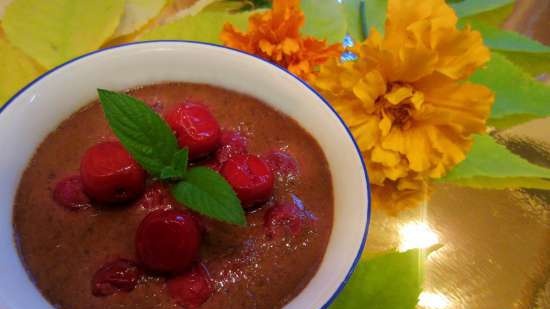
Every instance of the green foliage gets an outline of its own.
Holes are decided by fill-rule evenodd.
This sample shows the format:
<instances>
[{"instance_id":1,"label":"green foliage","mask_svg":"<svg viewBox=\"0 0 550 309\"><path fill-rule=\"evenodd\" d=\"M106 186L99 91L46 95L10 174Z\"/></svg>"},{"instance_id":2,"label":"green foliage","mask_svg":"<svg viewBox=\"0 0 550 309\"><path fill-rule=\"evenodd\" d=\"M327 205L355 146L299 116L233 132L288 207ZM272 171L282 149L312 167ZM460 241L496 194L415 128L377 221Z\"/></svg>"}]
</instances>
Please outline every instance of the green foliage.
<instances>
[{"instance_id":1,"label":"green foliage","mask_svg":"<svg viewBox=\"0 0 550 309\"><path fill-rule=\"evenodd\" d=\"M365 36L363 32L362 23L361 8L362 10L361 1L363 0L343 0L342 3L343 8L347 25L347 32L356 42L360 42L364 40Z\"/></svg>"},{"instance_id":2,"label":"green foliage","mask_svg":"<svg viewBox=\"0 0 550 309\"><path fill-rule=\"evenodd\" d=\"M510 5L503 6L494 10L489 11L485 12L475 15L461 18L460 21L462 22L470 20L479 21L496 27L500 27L512 13L514 6L513 4L508 4Z\"/></svg>"},{"instance_id":3,"label":"green foliage","mask_svg":"<svg viewBox=\"0 0 550 309\"><path fill-rule=\"evenodd\" d=\"M451 5L454 9L458 17L470 16L493 10L512 4L515 0L463 0L463 1L451 3Z\"/></svg>"},{"instance_id":4,"label":"green foliage","mask_svg":"<svg viewBox=\"0 0 550 309\"><path fill-rule=\"evenodd\" d=\"M545 54L537 53L529 53L507 52L501 51L500 53L505 56L511 61L522 69L526 72L533 76L538 76L544 73L550 73L550 53L543 53Z\"/></svg>"},{"instance_id":5,"label":"green foliage","mask_svg":"<svg viewBox=\"0 0 550 309\"><path fill-rule=\"evenodd\" d=\"M498 143L491 137L487 135L480 135L475 137L473 145L465 160L453 169L440 181L466 186L481 188L501 189L506 188L527 188L550 189L550 170L530 163L524 159L512 153L504 146Z\"/></svg>"},{"instance_id":6,"label":"green foliage","mask_svg":"<svg viewBox=\"0 0 550 309\"><path fill-rule=\"evenodd\" d=\"M490 48L494 50L514 52L537 53L550 53L550 47L524 36L516 32L504 30L478 20L467 19L461 21L460 24L465 25L471 25L473 29L480 31L482 33L485 44Z\"/></svg>"},{"instance_id":7,"label":"green foliage","mask_svg":"<svg viewBox=\"0 0 550 309\"><path fill-rule=\"evenodd\" d=\"M517 115L523 116L530 115L534 117L542 117L550 115L550 87L534 80L527 74L499 53L493 51L491 60L486 67L477 71L471 78L472 81L478 83L486 85L494 91L496 95L496 99L490 117L491 121L506 118L510 120ZM515 124L512 120L509 124Z\"/></svg>"},{"instance_id":8,"label":"green foliage","mask_svg":"<svg viewBox=\"0 0 550 309\"><path fill-rule=\"evenodd\" d=\"M365 15L364 15L367 31L368 33L374 26L380 34L384 34L386 16L387 12L388 0L365 0Z\"/></svg>"},{"instance_id":9,"label":"green foliage","mask_svg":"<svg viewBox=\"0 0 550 309\"><path fill-rule=\"evenodd\" d=\"M301 0L301 7L305 16L305 23L302 32L305 35L312 36L321 39L325 39L330 43L337 43L342 41L347 31L347 24L343 6L336 1L316 0Z\"/></svg>"},{"instance_id":10,"label":"green foliage","mask_svg":"<svg viewBox=\"0 0 550 309\"><path fill-rule=\"evenodd\" d=\"M331 309L407 309L414 309L418 301L418 297L422 289L425 255L422 250L414 249L402 253L394 252L382 255L366 260L360 262L347 285L331 307Z\"/></svg>"}]
</instances>

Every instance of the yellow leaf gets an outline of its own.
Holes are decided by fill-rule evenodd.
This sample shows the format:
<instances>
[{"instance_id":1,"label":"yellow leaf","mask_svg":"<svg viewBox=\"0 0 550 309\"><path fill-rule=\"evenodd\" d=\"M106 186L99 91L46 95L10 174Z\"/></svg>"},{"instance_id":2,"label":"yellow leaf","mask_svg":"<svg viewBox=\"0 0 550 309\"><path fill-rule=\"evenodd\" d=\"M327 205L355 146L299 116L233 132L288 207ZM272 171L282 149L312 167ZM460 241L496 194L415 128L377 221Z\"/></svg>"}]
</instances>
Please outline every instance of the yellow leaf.
<instances>
[{"instance_id":1,"label":"yellow leaf","mask_svg":"<svg viewBox=\"0 0 550 309\"><path fill-rule=\"evenodd\" d=\"M196 0L193 4L189 6L189 1L174 0L172 6L178 11L171 16L166 19L166 22L172 22L176 20L180 19L186 16L191 15L192 16L197 14L203 10L207 7L211 8L210 7L211 4L215 5L220 0Z\"/></svg>"},{"instance_id":2,"label":"yellow leaf","mask_svg":"<svg viewBox=\"0 0 550 309\"><path fill-rule=\"evenodd\" d=\"M44 66L50 68L82 54L99 48L106 40L110 38L119 24L124 8L124 0L97 0L93 1L67 0L15 0L7 7L3 21L3 26L9 41Z\"/></svg>"},{"instance_id":3,"label":"yellow leaf","mask_svg":"<svg viewBox=\"0 0 550 309\"><path fill-rule=\"evenodd\" d=\"M125 6L125 10L119 25L115 32L114 37L124 36L132 33L138 30L147 24L151 20L160 14L163 8L165 7L167 0L127 0Z\"/></svg>"},{"instance_id":4,"label":"yellow leaf","mask_svg":"<svg viewBox=\"0 0 550 309\"><path fill-rule=\"evenodd\" d=\"M0 0L0 20L4 14L5 10L5 8L14 0Z\"/></svg>"},{"instance_id":5,"label":"yellow leaf","mask_svg":"<svg viewBox=\"0 0 550 309\"><path fill-rule=\"evenodd\" d=\"M139 41L168 39L191 40L221 44L220 36L223 26L226 22L231 23L241 29L246 27L250 12L232 14L225 12L203 10L194 16L188 15L180 19L154 29L138 38Z\"/></svg>"},{"instance_id":6,"label":"yellow leaf","mask_svg":"<svg viewBox=\"0 0 550 309\"><path fill-rule=\"evenodd\" d=\"M7 42L0 32L0 106L4 105L6 101L20 89L35 78L45 70L40 67L30 58L18 49Z\"/></svg>"}]
</instances>

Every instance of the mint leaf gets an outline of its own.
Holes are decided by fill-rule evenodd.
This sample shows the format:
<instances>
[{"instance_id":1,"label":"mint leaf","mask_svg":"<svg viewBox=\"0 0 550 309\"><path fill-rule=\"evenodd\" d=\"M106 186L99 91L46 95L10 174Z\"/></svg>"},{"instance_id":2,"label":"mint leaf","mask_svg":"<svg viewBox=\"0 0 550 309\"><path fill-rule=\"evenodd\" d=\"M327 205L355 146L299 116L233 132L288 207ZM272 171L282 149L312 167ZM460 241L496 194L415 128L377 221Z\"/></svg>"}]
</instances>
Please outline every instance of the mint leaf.
<instances>
[{"instance_id":1,"label":"mint leaf","mask_svg":"<svg viewBox=\"0 0 550 309\"><path fill-rule=\"evenodd\" d=\"M333 309L354 309L358 308L379 309L414 309L418 301L418 297L422 289L422 285L424 272L424 262L426 255L422 250L416 249L403 252L392 252L366 260L360 261L350 280L342 292L330 308Z\"/></svg>"},{"instance_id":2,"label":"mint leaf","mask_svg":"<svg viewBox=\"0 0 550 309\"><path fill-rule=\"evenodd\" d=\"M505 146L500 144L490 136L486 135L479 135L474 137L474 143L465 160L458 165L439 181L453 183L459 185L480 188L502 189L507 188L527 188L550 189L550 169L535 165L508 150Z\"/></svg>"},{"instance_id":3,"label":"mint leaf","mask_svg":"<svg viewBox=\"0 0 550 309\"><path fill-rule=\"evenodd\" d=\"M182 179L184 175L183 175L181 171L176 170L173 166L167 166L162 169L161 173L159 178L162 180L178 180Z\"/></svg>"},{"instance_id":4,"label":"mint leaf","mask_svg":"<svg viewBox=\"0 0 550 309\"><path fill-rule=\"evenodd\" d=\"M160 178L163 180L178 180L182 179L185 175L187 170L188 161L188 157L189 153L188 148L184 148L184 149L177 151L174 155L171 165L163 168L161 172Z\"/></svg>"},{"instance_id":5,"label":"mint leaf","mask_svg":"<svg viewBox=\"0 0 550 309\"><path fill-rule=\"evenodd\" d=\"M489 122L492 126L500 123L494 120L506 119L511 120L520 115L516 120L526 119L525 116L542 117L550 115L550 104L547 103L550 96L550 87L536 81L511 62L504 56L496 52L492 52L492 56L490 61L485 68L476 71L471 77L471 81L485 85L494 91L496 95ZM516 124L512 121L507 121L507 125Z\"/></svg>"},{"instance_id":6,"label":"mint leaf","mask_svg":"<svg viewBox=\"0 0 550 309\"><path fill-rule=\"evenodd\" d=\"M497 9L510 4L514 3L514 0L466 0L455 3L450 4L454 9L458 17L462 17L474 15L493 10Z\"/></svg>"},{"instance_id":7,"label":"mint leaf","mask_svg":"<svg viewBox=\"0 0 550 309\"><path fill-rule=\"evenodd\" d=\"M180 172L183 176L187 172L187 168L189 159L189 152L188 148L183 148L185 149L180 150L174 154L172 165L175 169L175 170Z\"/></svg>"},{"instance_id":8,"label":"mint leaf","mask_svg":"<svg viewBox=\"0 0 550 309\"><path fill-rule=\"evenodd\" d=\"M120 141L138 163L152 175L157 177L161 175L163 169L167 166L171 166L174 155L178 151L177 141L172 131L161 117L154 112L150 107L143 102L137 99L124 94L101 89L98 89L99 98L105 114L110 126Z\"/></svg>"},{"instance_id":9,"label":"mint leaf","mask_svg":"<svg viewBox=\"0 0 550 309\"><path fill-rule=\"evenodd\" d=\"M220 174L206 167L196 167L191 169L186 173L184 181L181 181L172 188L172 193L176 200L187 207L196 211L201 214L226 222L244 226L246 223L245 215L238 198L232 188Z\"/></svg>"}]
</instances>

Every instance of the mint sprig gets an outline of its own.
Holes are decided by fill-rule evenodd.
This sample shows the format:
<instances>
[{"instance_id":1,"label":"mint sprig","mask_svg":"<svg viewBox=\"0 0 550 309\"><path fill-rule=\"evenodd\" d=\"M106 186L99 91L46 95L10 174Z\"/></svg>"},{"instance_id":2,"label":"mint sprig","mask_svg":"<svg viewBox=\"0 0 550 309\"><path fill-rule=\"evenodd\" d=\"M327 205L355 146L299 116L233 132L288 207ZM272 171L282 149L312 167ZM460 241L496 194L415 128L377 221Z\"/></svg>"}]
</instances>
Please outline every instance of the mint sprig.
<instances>
[{"instance_id":1,"label":"mint sprig","mask_svg":"<svg viewBox=\"0 0 550 309\"><path fill-rule=\"evenodd\" d=\"M138 163L153 176L165 181L177 181L171 191L175 199L189 208L203 215L225 222L240 225L246 225L246 218L237 196L227 181L218 173L205 167L188 168L189 149L179 149L176 138L166 122L145 103L131 96L102 89L98 89L99 98L109 125L122 144Z\"/></svg>"},{"instance_id":2,"label":"mint sprig","mask_svg":"<svg viewBox=\"0 0 550 309\"><path fill-rule=\"evenodd\" d=\"M194 210L210 217L237 224L242 225L246 224L244 213L239 201L232 188L220 174L206 167L196 167L191 169L186 173L185 180L177 183L171 191L176 200ZM232 207L236 205L239 207Z\"/></svg>"},{"instance_id":3,"label":"mint sprig","mask_svg":"<svg viewBox=\"0 0 550 309\"><path fill-rule=\"evenodd\" d=\"M171 165L163 168L161 172L160 179L167 180L178 180L183 179L187 171L188 160L189 152L187 148L178 151L174 154L173 159Z\"/></svg>"}]
</instances>

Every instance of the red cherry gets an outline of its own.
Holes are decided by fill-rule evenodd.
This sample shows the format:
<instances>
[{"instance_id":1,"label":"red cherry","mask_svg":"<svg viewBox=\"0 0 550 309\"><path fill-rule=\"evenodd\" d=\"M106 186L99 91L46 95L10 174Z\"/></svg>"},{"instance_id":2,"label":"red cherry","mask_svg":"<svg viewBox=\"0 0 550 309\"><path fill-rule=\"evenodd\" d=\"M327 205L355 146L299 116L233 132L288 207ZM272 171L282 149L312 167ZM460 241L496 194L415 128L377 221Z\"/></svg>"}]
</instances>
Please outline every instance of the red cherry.
<instances>
[{"instance_id":1,"label":"red cherry","mask_svg":"<svg viewBox=\"0 0 550 309\"><path fill-rule=\"evenodd\" d=\"M129 292L134 289L142 275L142 271L140 270L135 262L125 259L119 259L103 265L94 275L92 281L92 294L95 296L107 296L115 293L119 291Z\"/></svg>"},{"instance_id":2,"label":"red cherry","mask_svg":"<svg viewBox=\"0 0 550 309\"><path fill-rule=\"evenodd\" d=\"M288 153L283 151L272 151L262 156L262 157L274 173L283 177L296 176L298 173L298 164L296 160Z\"/></svg>"},{"instance_id":3,"label":"red cherry","mask_svg":"<svg viewBox=\"0 0 550 309\"><path fill-rule=\"evenodd\" d=\"M174 299L177 304L187 308L197 308L205 302L206 302L212 293L212 287L210 283L210 279L206 270L202 264L194 267L191 271L183 275L170 279L167 285L169 295Z\"/></svg>"},{"instance_id":4,"label":"red cherry","mask_svg":"<svg viewBox=\"0 0 550 309\"><path fill-rule=\"evenodd\" d=\"M316 219L314 215L307 211L304 207L302 201L292 194L292 201L279 203L269 209L264 216L265 235L270 239L277 237L282 237L286 235L297 236L301 233L305 225L309 222Z\"/></svg>"},{"instance_id":5,"label":"red cherry","mask_svg":"<svg viewBox=\"0 0 550 309\"><path fill-rule=\"evenodd\" d=\"M137 255L140 262L150 270L163 273L179 273L188 269L197 258L201 240L201 232L196 220L192 214L183 210L175 209L169 210L159 210L151 213L144 218L137 229L135 241Z\"/></svg>"},{"instance_id":6,"label":"red cherry","mask_svg":"<svg viewBox=\"0 0 550 309\"><path fill-rule=\"evenodd\" d=\"M234 156L247 153L248 142L247 138L237 131L223 131L221 135L220 143L220 147L216 153L216 162L223 163L228 160Z\"/></svg>"},{"instance_id":7,"label":"red cherry","mask_svg":"<svg viewBox=\"0 0 550 309\"><path fill-rule=\"evenodd\" d=\"M180 147L189 147L189 155L192 160L207 155L218 147L220 139L220 128L217 121L203 104L191 102L187 102L178 105L174 108L170 109L165 115L165 119L174 132L178 140Z\"/></svg>"},{"instance_id":8,"label":"red cherry","mask_svg":"<svg viewBox=\"0 0 550 309\"><path fill-rule=\"evenodd\" d=\"M254 204L266 201L272 195L274 178L270 169L264 161L253 155L238 155L225 162L221 169L221 173L227 180L233 188L245 207L253 206Z\"/></svg>"},{"instance_id":9,"label":"red cherry","mask_svg":"<svg viewBox=\"0 0 550 309\"><path fill-rule=\"evenodd\" d=\"M126 202L136 198L143 192L145 184L146 173L130 155L119 142L103 142L95 145L88 149L81 160L80 173L85 192L94 200L104 203L115 203Z\"/></svg>"},{"instance_id":10,"label":"red cherry","mask_svg":"<svg viewBox=\"0 0 550 309\"><path fill-rule=\"evenodd\" d=\"M72 210L76 210L86 208L92 206L89 197L84 193L81 178L77 175L72 176L66 177L58 182L53 192L53 197L56 202L60 205L68 209Z\"/></svg>"}]
</instances>

